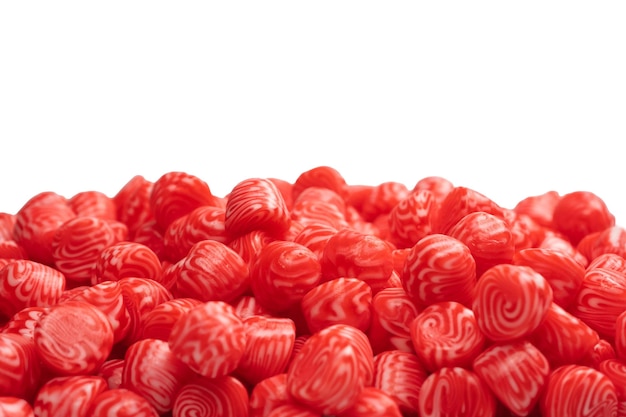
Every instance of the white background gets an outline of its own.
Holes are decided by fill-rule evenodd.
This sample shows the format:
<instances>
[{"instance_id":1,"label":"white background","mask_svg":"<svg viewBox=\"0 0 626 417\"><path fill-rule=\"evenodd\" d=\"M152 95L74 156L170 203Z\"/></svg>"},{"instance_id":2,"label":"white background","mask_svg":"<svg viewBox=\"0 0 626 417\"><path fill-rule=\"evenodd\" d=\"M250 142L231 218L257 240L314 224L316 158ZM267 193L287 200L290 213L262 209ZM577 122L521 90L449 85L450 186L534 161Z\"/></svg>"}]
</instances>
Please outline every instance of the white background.
<instances>
[{"instance_id":1,"label":"white background","mask_svg":"<svg viewBox=\"0 0 626 417\"><path fill-rule=\"evenodd\" d=\"M15 213L30 196L48 189L67 196L90 189L113 195L135 174L154 180L167 171L183 170L203 178L217 195L224 195L239 181L249 177L275 177L293 181L304 171L319 165L332 165L351 183L372 184L395 180L411 187L423 176L438 175L485 194L503 206L511 207L524 197L554 190L563 193L578 190L592 191L603 198L620 223L626 224L625 170L626 108L626 7L623 2L473 2L266 1L244 2L0 2L0 211Z\"/></svg>"}]
</instances>

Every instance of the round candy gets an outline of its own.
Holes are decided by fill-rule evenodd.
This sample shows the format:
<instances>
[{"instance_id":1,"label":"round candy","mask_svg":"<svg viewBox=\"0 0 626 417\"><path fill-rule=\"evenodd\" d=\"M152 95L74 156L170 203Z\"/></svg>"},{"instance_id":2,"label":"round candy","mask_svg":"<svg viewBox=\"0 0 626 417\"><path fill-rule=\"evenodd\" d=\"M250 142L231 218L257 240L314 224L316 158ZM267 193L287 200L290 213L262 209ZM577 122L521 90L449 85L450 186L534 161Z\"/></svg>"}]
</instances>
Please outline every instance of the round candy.
<instances>
[{"instance_id":1,"label":"round candy","mask_svg":"<svg viewBox=\"0 0 626 417\"><path fill-rule=\"evenodd\" d=\"M317 286L321 278L321 267L317 256L309 249L298 243L287 241L278 240L268 243L263 247L250 271L250 287L256 299L262 307L271 312L282 313L298 305L307 292Z\"/></svg>"},{"instance_id":2,"label":"round candy","mask_svg":"<svg viewBox=\"0 0 626 417\"><path fill-rule=\"evenodd\" d=\"M279 237L288 230L291 221L289 211L282 195L274 183L264 178L248 178L235 185L229 194L225 209L225 230L231 239L255 230L262 230L273 236Z\"/></svg>"},{"instance_id":3,"label":"round candy","mask_svg":"<svg viewBox=\"0 0 626 417\"><path fill-rule=\"evenodd\" d=\"M108 388L106 381L101 376L77 375L75 376L65 376L52 378L43 385L39 390L33 404L34 411L36 416L86 416L97 396Z\"/></svg>"},{"instance_id":4,"label":"round candy","mask_svg":"<svg viewBox=\"0 0 626 417\"><path fill-rule=\"evenodd\" d=\"M445 301L456 301L469 307L473 299L476 280L476 264L468 247L457 239L441 234L431 234L423 238L412 247L407 255L401 277L402 286L418 308L423 308L433 303Z\"/></svg>"},{"instance_id":5,"label":"round candy","mask_svg":"<svg viewBox=\"0 0 626 417\"><path fill-rule=\"evenodd\" d=\"M611 379L597 370L585 366L575 365L565 365L554 370L549 377L540 405L542 416L547 417L603 416L617 416L618 401L616 388Z\"/></svg>"},{"instance_id":6,"label":"round candy","mask_svg":"<svg viewBox=\"0 0 626 417\"><path fill-rule=\"evenodd\" d=\"M112 221L106 220L96 217L75 217L65 222L56 230L52 244L52 253L56 269L65 275L66 279L82 284L89 283L101 252L111 245L120 241L120 237Z\"/></svg>"},{"instance_id":7,"label":"round candy","mask_svg":"<svg viewBox=\"0 0 626 417\"><path fill-rule=\"evenodd\" d=\"M152 186L149 200L151 209L157 224L162 231L166 230L169 224L175 220L189 213L195 209L202 206L218 206L220 205L216 197L212 195L211 191L207 183L196 176L185 172L173 171L164 174L156 180Z\"/></svg>"},{"instance_id":8,"label":"round candy","mask_svg":"<svg viewBox=\"0 0 626 417\"><path fill-rule=\"evenodd\" d=\"M141 338L147 338L158 339L168 341L173 326L182 316L194 307L203 303L195 298L176 298L174 299L165 301L144 314L141 319L142 326L141 331Z\"/></svg>"},{"instance_id":9,"label":"round candy","mask_svg":"<svg viewBox=\"0 0 626 417\"><path fill-rule=\"evenodd\" d=\"M97 370L108 357L112 350L114 339L114 332L107 316L92 304L82 301L70 301L51 307L49 311L37 324L34 331L34 341L39 357L49 368L61 375L74 375L87 374Z\"/></svg>"},{"instance_id":10,"label":"round candy","mask_svg":"<svg viewBox=\"0 0 626 417\"><path fill-rule=\"evenodd\" d=\"M375 295L372 300L372 316L370 328L367 332L374 354L377 354L387 350L399 350L410 352L414 350L410 332L410 326L418 313L418 309L402 287L390 287L382 290Z\"/></svg>"},{"instance_id":11,"label":"round candy","mask_svg":"<svg viewBox=\"0 0 626 417\"><path fill-rule=\"evenodd\" d=\"M366 333L370 325L371 317L372 288L363 281L355 278L338 278L323 283L308 291L301 301L301 308L310 331L315 332L334 324L348 324Z\"/></svg>"},{"instance_id":12,"label":"round candy","mask_svg":"<svg viewBox=\"0 0 626 417\"><path fill-rule=\"evenodd\" d=\"M66 285L65 276L56 269L31 260L15 260L0 268L0 309L0 314L9 317L27 307L47 307L56 304L60 299Z\"/></svg>"},{"instance_id":13,"label":"round candy","mask_svg":"<svg viewBox=\"0 0 626 417\"><path fill-rule=\"evenodd\" d=\"M156 339L142 339L129 346L125 353L122 374L122 386L135 392L145 398L158 413L162 414L171 410L178 392L191 375L190 369L172 353L167 342Z\"/></svg>"},{"instance_id":14,"label":"round candy","mask_svg":"<svg viewBox=\"0 0 626 417\"><path fill-rule=\"evenodd\" d=\"M476 263L476 273L479 278L485 271L495 265L511 262L516 249L513 235L508 224L502 218L495 215L480 211L470 213L461 218L448 232L450 236L457 239L465 244L469 249Z\"/></svg>"},{"instance_id":15,"label":"round candy","mask_svg":"<svg viewBox=\"0 0 626 417\"><path fill-rule=\"evenodd\" d=\"M572 315L555 303L552 303L548 311L544 320L540 325L529 337L533 344L540 349L553 367L562 365L579 363L588 355L592 352L595 344L599 342L599 336L594 330L581 320Z\"/></svg>"},{"instance_id":16,"label":"round candy","mask_svg":"<svg viewBox=\"0 0 626 417\"><path fill-rule=\"evenodd\" d=\"M513 260L514 265L521 265L530 267L543 276L548 282L553 290L553 300L563 308L568 308L576 299L578 292L581 288L585 273L585 268L570 255L562 251L553 249L541 248L527 248L515 253Z\"/></svg>"},{"instance_id":17,"label":"round candy","mask_svg":"<svg viewBox=\"0 0 626 417\"><path fill-rule=\"evenodd\" d=\"M440 302L429 306L419 313L413 321L410 328L413 345L417 355L428 370L432 372L444 367L470 367L476 356L482 351L485 344L485 338L478 326L473 311L457 302Z\"/></svg>"},{"instance_id":18,"label":"round candy","mask_svg":"<svg viewBox=\"0 0 626 417\"><path fill-rule=\"evenodd\" d=\"M365 234L347 228L339 231L327 241L320 263L322 268L322 280L326 281L337 278L346 277L361 279L371 287L374 294L386 287L386 284L394 269L392 250L390 245L384 240L376 236Z\"/></svg>"},{"instance_id":19,"label":"round candy","mask_svg":"<svg viewBox=\"0 0 626 417\"><path fill-rule=\"evenodd\" d=\"M246 335L246 348L235 372L242 380L253 385L265 379L284 372L291 357L296 337L296 328L294 322L288 318L257 316L253 315L242 319Z\"/></svg>"},{"instance_id":20,"label":"round candy","mask_svg":"<svg viewBox=\"0 0 626 417\"><path fill-rule=\"evenodd\" d=\"M522 338L531 334L543 321L553 300L552 290L545 278L529 267L507 264L500 264L489 269L479 279L476 286L476 296L472 305L479 327L488 339L495 341L508 341Z\"/></svg>"},{"instance_id":21,"label":"round candy","mask_svg":"<svg viewBox=\"0 0 626 417\"><path fill-rule=\"evenodd\" d=\"M548 361L536 347L527 341L512 342L492 345L481 353L474 361L473 368L475 373L485 382L500 401L504 405L514 414L522 416L528 415L537 403L546 383L550 370Z\"/></svg>"},{"instance_id":22,"label":"round candy","mask_svg":"<svg viewBox=\"0 0 626 417\"><path fill-rule=\"evenodd\" d=\"M173 270L175 278L175 283L173 291L177 297L194 298L204 302L209 301L222 301L229 302L240 296L249 288L249 268L240 255L223 243L215 240L203 240L194 244L185 257L176 263Z\"/></svg>"},{"instance_id":23,"label":"round candy","mask_svg":"<svg viewBox=\"0 0 626 417\"><path fill-rule=\"evenodd\" d=\"M494 417L496 412L496 401L488 386L472 371L458 367L444 367L429 375L424 381L420 389L418 407L420 417L436 417L453 416L476 417Z\"/></svg>"},{"instance_id":24,"label":"round candy","mask_svg":"<svg viewBox=\"0 0 626 417\"><path fill-rule=\"evenodd\" d=\"M246 338L245 327L242 321L236 314L233 307L221 301L210 301L193 308L183 315L173 326L168 341L171 350L175 356L197 373L208 378L215 378L227 375L236 369L245 351L246 345Z\"/></svg>"},{"instance_id":25,"label":"round candy","mask_svg":"<svg viewBox=\"0 0 626 417\"><path fill-rule=\"evenodd\" d=\"M414 353L395 350L389 350L376 355L374 359L374 367L375 373L373 386L381 390L391 397L399 406L401 413L409 415L414 415L418 413L418 402L420 389L428 374L422 363Z\"/></svg>"},{"instance_id":26,"label":"round candy","mask_svg":"<svg viewBox=\"0 0 626 417\"><path fill-rule=\"evenodd\" d=\"M571 309L572 313L596 331L603 338L612 341L616 333L616 325L618 316L626 310L626 274L615 270L600 268L591 268L586 271L581 288Z\"/></svg>"},{"instance_id":27,"label":"round candy","mask_svg":"<svg viewBox=\"0 0 626 417\"><path fill-rule=\"evenodd\" d=\"M199 377L191 380L181 388L175 400L172 412L172 417L193 417L197 416L210 417L220 417L227 416L248 417L249 413L248 408L248 402L249 398L245 386L237 379L231 376L222 376L215 378L209 378Z\"/></svg>"},{"instance_id":28,"label":"round candy","mask_svg":"<svg viewBox=\"0 0 626 417\"><path fill-rule=\"evenodd\" d=\"M290 395L300 403L325 414L336 414L346 410L354 404L365 386L371 383L373 374L373 354L366 335L356 328L342 324L336 324L322 330L308 338L289 366L287 374L287 388Z\"/></svg>"},{"instance_id":29,"label":"round candy","mask_svg":"<svg viewBox=\"0 0 626 417\"><path fill-rule=\"evenodd\" d=\"M423 189L410 192L408 196L396 204L389 213L389 226L390 240L399 248L409 248L413 246L421 239L427 235L432 233L432 218L436 207L435 196L428 190Z\"/></svg>"},{"instance_id":30,"label":"round candy","mask_svg":"<svg viewBox=\"0 0 626 417\"><path fill-rule=\"evenodd\" d=\"M122 278L127 277L134 277L149 278L161 282L162 269L161 262L156 253L146 245L137 242L121 241L113 244L102 250L96 260L91 281L92 284L108 281L117 281Z\"/></svg>"}]
</instances>

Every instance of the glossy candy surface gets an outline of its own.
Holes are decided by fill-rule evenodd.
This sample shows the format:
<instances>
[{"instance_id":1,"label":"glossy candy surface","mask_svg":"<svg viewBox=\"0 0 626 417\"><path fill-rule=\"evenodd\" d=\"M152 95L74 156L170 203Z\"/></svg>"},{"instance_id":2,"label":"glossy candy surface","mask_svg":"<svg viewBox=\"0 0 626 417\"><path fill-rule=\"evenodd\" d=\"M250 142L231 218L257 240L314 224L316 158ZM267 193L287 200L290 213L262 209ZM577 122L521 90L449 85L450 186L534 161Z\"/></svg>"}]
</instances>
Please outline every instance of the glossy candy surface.
<instances>
[{"instance_id":1,"label":"glossy candy surface","mask_svg":"<svg viewBox=\"0 0 626 417\"><path fill-rule=\"evenodd\" d=\"M481 276L476 285L476 294L472 306L478 325L487 338L494 341L506 341L518 339L528 336L542 323L553 300L552 289L544 277L529 267L506 264L500 264L489 269Z\"/></svg>"},{"instance_id":2,"label":"glossy candy surface","mask_svg":"<svg viewBox=\"0 0 626 417\"><path fill-rule=\"evenodd\" d=\"M599 197L586 190L562 195L555 191L523 198L510 209L478 191L433 175L416 180L414 188L393 180L372 185L350 184L334 167L317 166L290 180L255 177L238 182L225 197L214 196L205 180L183 171L167 172L153 182L137 174L112 197L91 189L66 197L47 190L30 198L16 214L0 213L0 415L101 417L122 416L352 417L481 416L626 416L626 233Z\"/></svg>"},{"instance_id":3,"label":"glossy candy surface","mask_svg":"<svg viewBox=\"0 0 626 417\"><path fill-rule=\"evenodd\" d=\"M334 324L312 335L304 344L291 363L287 372L287 388L290 395L299 402L322 413L329 414L335 414L346 410L354 405L364 387L372 382L373 372L373 354L366 335L356 328L341 324Z\"/></svg>"},{"instance_id":4,"label":"glossy candy surface","mask_svg":"<svg viewBox=\"0 0 626 417\"><path fill-rule=\"evenodd\" d=\"M182 315L172 328L168 341L171 350L175 356L197 373L208 378L215 378L227 375L236 369L245 351L246 345L245 327L242 321L236 314L233 307L221 301L210 301L194 307Z\"/></svg>"},{"instance_id":5,"label":"glossy candy surface","mask_svg":"<svg viewBox=\"0 0 626 417\"><path fill-rule=\"evenodd\" d=\"M73 375L88 374L97 369L102 365L112 351L114 338L114 332L107 316L93 305L83 301L70 301L52 307L37 324L34 330L34 342L37 353L43 362L52 370L61 375Z\"/></svg>"}]
</instances>

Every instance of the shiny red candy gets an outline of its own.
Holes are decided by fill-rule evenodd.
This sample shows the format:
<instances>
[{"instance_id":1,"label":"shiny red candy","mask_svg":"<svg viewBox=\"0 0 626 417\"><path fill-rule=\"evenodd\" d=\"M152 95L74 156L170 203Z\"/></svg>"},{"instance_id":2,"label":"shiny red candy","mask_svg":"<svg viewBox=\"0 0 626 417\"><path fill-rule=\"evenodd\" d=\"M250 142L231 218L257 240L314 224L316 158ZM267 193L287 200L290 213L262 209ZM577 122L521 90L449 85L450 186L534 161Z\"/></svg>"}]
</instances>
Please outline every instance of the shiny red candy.
<instances>
[{"instance_id":1,"label":"shiny red candy","mask_svg":"<svg viewBox=\"0 0 626 417\"><path fill-rule=\"evenodd\" d=\"M593 351L594 347L600 340L597 332L590 327L583 321L573 315L562 308L556 303L552 303L543 321L540 325L529 337L535 346L540 349L553 367L568 364L575 364L580 363Z\"/></svg>"},{"instance_id":2,"label":"shiny red candy","mask_svg":"<svg viewBox=\"0 0 626 417\"><path fill-rule=\"evenodd\" d=\"M321 267L317 256L308 248L295 242L278 240L267 244L263 247L250 271L250 287L256 299L262 307L271 312L278 313L284 312L299 304L308 291L316 287L321 280Z\"/></svg>"},{"instance_id":3,"label":"shiny red candy","mask_svg":"<svg viewBox=\"0 0 626 417\"><path fill-rule=\"evenodd\" d=\"M420 309L433 303L447 301L455 301L467 306L471 306L474 296L474 290L476 283L476 263L469 248L462 242L449 236L440 234L431 234L423 238L412 247L407 255L401 277L402 285L406 292Z\"/></svg>"},{"instance_id":4,"label":"shiny red candy","mask_svg":"<svg viewBox=\"0 0 626 417\"><path fill-rule=\"evenodd\" d=\"M408 415L417 415L418 411L419 393L422 386L428 375L427 371L418 357L413 352L405 352L397 350L389 350L377 354L374 358L374 379L373 386L381 390L392 398L399 406L401 413Z\"/></svg>"},{"instance_id":5,"label":"shiny red candy","mask_svg":"<svg viewBox=\"0 0 626 417\"><path fill-rule=\"evenodd\" d=\"M450 190L442 201L433 224L433 231L436 233L442 233L447 234L462 218L471 213L478 212L484 212L504 219L504 211L502 207L486 196L473 189L461 186L457 186Z\"/></svg>"},{"instance_id":6,"label":"shiny red candy","mask_svg":"<svg viewBox=\"0 0 626 417\"><path fill-rule=\"evenodd\" d=\"M510 263L515 252L515 246L514 237L507 223L501 218L485 212L472 212L461 218L448 232L450 236L457 239L466 245L469 249L476 263L476 273L479 278L488 268L496 265L506 263Z\"/></svg>"},{"instance_id":7,"label":"shiny red candy","mask_svg":"<svg viewBox=\"0 0 626 417\"><path fill-rule=\"evenodd\" d=\"M144 397L127 389L122 388L103 390L93 401L92 406L87 414L92 417L157 417L160 415L157 412Z\"/></svg>"},{"instance_id":8,"label":"shiny red candy","mask_svg":"<svg viewBox=\"0 0 626 417\"><path fill-rule=\"evenodd\" d=\"M76 287L69 295L66 291L66 301L83 301L93 305L106 315L113 330L114 334L114 343L121 341L127 336L131 328L131 317L125 304L122 292L122 288L118 281L105 281L89 287Z\"/></svg>"},{"instance_id":9,"label":"shiny red candy","mask_svg":"<svg viewBox=\"0 0 626 417\"><path fill-rule=\"evenodd\" d=\"M40 318L48 312L49 308L47 307L27 307L14 314L4 326L0 329L0 333L12 333L19 334L30 339L34 338L34 329Z\"/></svg>"},{"instance_id":10,"label":"shiny red candy","mask_svg":"<svg viewBox=\"0 0 626 417\"><path fill-rule=\"evenodd\" d=\"M568 308L575 300L578 293L582 285L585 273L585 268L570 255L559 250L542 248L528 248L516 252L513 258L514 265L521 265L530 267L543 276L548 282L553 291L553 301L564 308Z\"/></svg>"},{"instance_id":11,"label":"shiny red candy","mask_svg":"<svg viewBox=\"0 0 626 417\"><path fill-rule=\"evenodd\" d=\"M528 416L539 400L547 381L550 370L548 361L542 353L529 342L519 341L492 345L482 352L474 361L473 366L474 371L484 381L499 400L511 411L516 415L523 416Z\"/></svg>"},{"instance_id":12,"label":"shiny red candy","mask_svg":"<svg viewBox=\"0 0 626 417\"><path fill-rule=\"evenodd\" d=\"M402 287L390 287L382 290L375 295L372 300L372 312L371 323L367 333L374 353L375 354L388 350L399 350L407 352L412 352L414 348L410 332L410 326L418 313L418 309L406 293Z\"/></svg>"},{"instance_id":13,"label":"shiny red candy","mask_svg":"<svg viewBox=\"0 0 626 417\"><path fill-rule=\"evenodd\" d=\"M12 240L0 240L0 258L8 260L13 259L28 259L28 255L25 249L14 241Z\"/></svg>"},{"instance_id":14,"label":"shiny red candy","mask_svg":"<svg viewBox=\"0 0 626 417\"><path fill-rule=\"evenodd\" d=\"M600 417L609 416L617 416L618 404L617 390L611 379L600 371L582 365L565 365L552 371L545 387L545 391L542 397L540 405L542 416L549 417L578 416Z\"/></svg>"},{"instance_id":15,"label":"shiny red candy","mask_svg":"<svg viewBox=\"0 0 626 417\"><path fill-rule=\"evenodd\" d=\"M290 395L298 402L324 414L336 414L344 411L352 407L359 397L364 387L371 384L373 375L373 354L366 335L354 327L342 324L335 324L313 334L304 344L291 363L287 372L287 388Z\"/></svg>"},{"instance_id":16,"label":"shiny red candy","mask_svg":"<svg viewBox=\"0 0 626 417\"><path fill-rule=\"evenodd\" d=\"M373 235L364 234L348 228L339 231L327 241L320 263L322 268L322 280L327 281L332 279L344 277L357 278L364 281L371 287L374 294L386 287L386 283L394 270L392 248L385 240Z\"/></svg>"},{"instance_id":17,"label":"shiny red candy","mask_svg":"<svg viewBox=\"0 0 626 417\"><path fill-rule=\"evenodd\" d=\"M372 290L364 281L354 278L338 278L323 283L312 289L304 296L301 302L301 307L310 332L316 332L334 324L348 324L366 333L370 327L371 315Z\"/></svg>"},{"instance_id":18,"label":"shiny red candy","mask_svg":"<svg viewBox=\"0 0 626 417\"><path fill-rule=\"evenodd\" d=\"M8 396L21 398L31 400L33 397L38 386L42 371L39 360L37 351L33 340L19 334L0 334L0 396Z\"/></svg>"},{"instance_id":19,"label":"shiny red candy","mask_svg":"<svg viewBox=\"0 0 626 417\"><path fill-rule=\"evenodd\" d=\"M154 182L137 174L111 196L95 190L80 191L68 198L47 190L34 196L15 214L0 212L0 416L53 417L206 417L385 417L626 416L626 232L600 198L587 190L562 195L554 190L524 198L509 209L475 190L434 175L419 179L412 189L400 182L386 181L373 185L351 184L334 168L318 165L289 181L273 177L243 179L224 197L214 195L205 180L183 171L166 172Z\"/></svg>"},{"instance_id":20,"label":"shiny red candy","mask_svg":"<svg viewBox=\"0 0 626 417\"><path fill-rule=\"evenodd\" d=\"M292 195L294 200L301 194L304 189L311 187L318 187L327 188L335 192L339 195L345 198L348 195L347 184L343 176L334 168L327 166L318 166L301 173L296 179L292 188Z\"/></svg>"},{"instance_id":21,"label":"shiny red candy","mask_svg":"<svg viewBox=\"0 0 626 417\"><path fill-rule=\"evenodd\" d=\"M18 212L15 217L15 223L13 229L13 239L28 252L30 260L53 266L54 262L52 243L57 229L63 224L76 216L64 197L52 192L43 192L31 198Z\"/></svg>"},{"instance_id":22,"label":"shiny red candy","mask_svg":"<svg viewBox=\"0 0 626 417\"><path fill-rule=\"evenodd\" d=\"M282 405L294 403L287 391L287 373L280 373L262 380L257 383L251 391L249 402L249 411L250 417L265 417L272 411Z\"/></svg>"},{"instance_id":23,"label":"shiny red candy","mask_svg":"<svg viewBox=\"0 0 626 417\"><path fill-rule=\"evenodd\" d=\"M137 229L142 225L150 220L154 220L154 217L150 203L150 196L152 191L153 183L140 175L136 175L129 180L117 193L113 198L116 207L117 219L127 226L130 238L134 240Z\"/></svg>"},{"instance_id":24,"label":"shiny red candy","mask_svg":"<svg viewBox=\"0 0 626 417\"><path fill-rule=\"evenodd\" d=\"M310 225L325 225L336 229L340 229L348 226L348 222L346 218L346 204L342 197L335 192L327 188L317 187L308 187L302 191L294 202L290 213L292 220L305 226Z\"/></svg>"},{"instance_id":25,"label":"shiny red candy","mask_svg":"<svg viewBox=\"0 0 626 417\"><path fill-rule=\"evenodd\" d=\"M64 376L52 378L43 385L39 390L34 401L34 412L36 416L62 416L75 417L86 416L93 404L96 397L101 393L108 389L106 381L101 376L77 375L75 376Z\"/></svg>"},{"instance_id":26,"label":"shiny red candy","mask_svg":"<svg viewBox=\"0 0 626 417\"><path fill-rule=\"evenodd\" d=\"M152 213L157 224L162 231L166 230L170 223L188 213L201 206L218 206L220 205L216 197L212 194L208 184L196 176L185 172L180 172L174 171L166 173L156 180L152 186L149 200Z\"/></svg>"},{"instance_id":27,"label":"shiny red candy","mask_svg":"<svg viewBox=\"0 0 626 417\"><path fill-rule=\"evenodd\" d=\"M225 210L225 229L230 238L234 238L255 230L262 230L273 236L280 236L289 229L290 221L290 215L286 204L280 192L274 183L267 179L259 178L250 178L239 183L230 191Z\"/></svg>"},{"instance_id":28,"label":"shiny red candy","mask_svg":"<svg viewBox=\"0 0 626 417\"><path fill-rule=\"evenodd\" d=\"M191 309L203 303L195 298L177 298L165 301L157 305L142 316L141 323L141 339L156 339L168 341L173 326L181 317Z\"/></svg>"},{"instance_id":29,"label":"shiny red candy","mask_svg":"<svg viewBox=\"0 0 626 417\"><path fill-rule=\"evenodd\" d=\"M545 227L552 227L553 215L554 209L558 203L561 197L557 191L549 191L548 192L538 195L529 196L520 200L514 208L515 213L526 215L530 217L539 224Z\"/></svg>"},{"instance_id":30,"label":"shiny red candy","mask_svg":"<svg viewBox=\"0 0 626 417\"><path fill-rule=\"evenodd\" d=\"M101 192L93 190L80 192L74 195L67 201L70 208L79 216L96 217L111 220L117 220L117 208L114 199Z\"/></svg>"},{"instance_id":31,"label":"shiny red candy","mask_svg":"<svg viewBox=\"0 0 626 417\"><path fill-rule=\"evenodd\" d=\"M177 297L194 298L204 302L209 301L224 301L229 302L240 296L249 288L249 268L240 255L223 243L215 240L202 240L193 245L186 256L174 265L172 271L174 283L172 290Z\"/></svg>"},{"instance_id":32,"label":"shiny red candy","mask_svg":"<svg viewBox=\"0 0 626 417\"><path fill-rule=\"evenodd\" d=\"M293 351L296 337L296 326L291 319L254 315L242 319L246 336L246 345L244 353L234 373L245 382L254 385L263 380L285 372Z\"/></svg>"},{"instance_id":33,"label":"shiny red candy","mask_svg":"<svg viewBox=\"0 0 626 417\"><path fill-rule=\"evenodd\" d=\"M368 195L363 204L361 211L361 213L366 221L374 221L379 217L387 214L403 200L409 195L409 190L404 184L393 181L387 181L375 186Z\"/></svg>"},{"instance_id":34,"label":"shiny red candy","mask_svg":"<svg viewBox=\"0 0 626 417\"><path fill-rule=\"evenodd\" d=\"M123 241L110 245L100 252L95 264L91 281L92 284L108 281L117 281L122 278L129 277L137 277L153 279L157 281L161 281L162 267L161 262L157 254L147 246L136 242Z\"/></svg>"},{"instance_id":35,"label":"shiny red candy","mask_svg":"<svg viewBox=\"0 0 626 417\"><path fill-rule=\"evenodd\" d=\"M479 279L476 286L476 295L472 306L478 325L487 338L494 341L508 341L522 338L528 336L542 323L553 300L552 289L544 277L529 267L506 264L500 264L486 271Z\"/></svg>"},{"instance_id":36,"label":"shiny red candy","mask_svg":"<svg viewBox=\"0 0 626 417\"><path fill-rule=\"evenodd\" d=\"M480 330L472 310L456 302L443 302L433 304L421 311L412 322L410 328L413 345L417 355L428 370L432 372L444 367L471 367L472 362L479 353L483 350L486 340L484 335Z\"/></svg>"},{"instance_id":37,"label":"shiny red candy","mask_svg":"<svg viewBox=\"0 0 626 417\"><path fill-rule=\"evenodd\" d=\"M418 408L420 417L458 416L471 417L492 417L496 415L496 400L486 383L472 371L464 368L456 367L444 367L429 375L424 381L419 392Z\"/></svg>"},{"instance_id":38,"label":"shiny red candy","mask_svg":"<svg viewBox=\"0 0 626 417\"><path fill-rule=\"evenodd\" d=\"M592 349L583 359L580 364L591 367L597 369L600 363L606 360L612 359L616 359L617 355L613 344L604 339L600 339L597 343L595 343Z\"/></svg>"},{"instance_id":39,"label":"shiny red candy","mask_svg":"<svg viewBox=\"0 0 626 417\"><path fill-rule=\"evenodd\" d=\"M80 284L89 283L99 258L101 252L111 245L121 240L113 226L113 222L96 217L75 217L62 224L56 231L51 243L54 265L67 279Z\"/></svg>"},{"instance_id":40,"label":"shiny red candy","mask_svg":"<svg viewBox=\"0 0 626 417\"><path fill-rule=\"evenodd\" d=\"M268 233L261 230L254 230L252 231L230 240L227 245L241 256L248 266L251 267L255 262L262 248L267 244L274 240Z\"/></svg>"},{"instance_id":41,"label":"shiny red candy","mask_svg":"<svg viewBox=\"0 0 626 417\"><path fill-rule=\"evenodd\" d=\"M147 400L156 411L160 414L170 411L173 407L174 401L178 392L192 375L191 370L172 353L167 342L157 339L142 339L132 344L126 351L123 365L121 386L138 394Z\"/></svg>"},{"instance_id":42,"label":"shiny red candy","mask_svg":"<svg viewBox=\"0 0 626 417\"><path fill-rule=\"evenodd\" d=\"M186 255L194 244L203 240L214 240L224 244L228 242L228 239L225 228L225 211L223 207L207 206L201 206L191 211L189 214L180 217L171 223L164 232L163 242L167 256L172 262L176 262Z\"/></svg>"},{"instance_id":43,"label":"shiny red candy","mask_svg":"<svg viewBox=\"0 0 626 417\"><path fill-rule=\"evenodd\" d=\"M44 364L59 375L75 375L88 374L98 369L108 357L112 350L114 339L114 332L107 315L91 304L84 301L69 301L54 306L40 319L34 330L34 342L37 353Z\"/></svg>"},{"instance_id":44,"label":"shiny red candy","mask_svg":"<svg viewBox=\"0 0 626 417\"><path fill-rule=\"evenodd\" d=\"M237 379L231 376L224 376L215 378L197 377L187 382L180 390L177 395L173 406L172 417L194 417L198 416L209 417L235 416L242 417L248 417L249 413L248 408L249 397L245 386Z\"/></svg>"},{"instance_id":45,"label":"shiny red candy","mask_svg":"<svg viewBox=\"0 0 626 417\"><path fill-rule=\"evenodd\" d=\"M618 401L618 416L624 416L626 412L626 362L616 359L608 359L599 363L597 369L599 371L610 379L613 383L615 387Z\"/></svg>"},{"instance_id":46,"label":"shiny red candy","mask_svg":"<svg viewBox=\"0 0 626 417\"><path fill-rule=\"evenodd\" d=\"M575 245L579 243L581 239L590 234L596 232L600 232L615 225L615 218L609 211L603 200L593 193L588 191L576 191L561 196L553 211L553 224L556 230L564 235Z\"/></svg>"},{"instance_id":47,"label":"shiny red candy","mask_svg":"<svg viewBox=\"0 0 626 417\"><path fill-rule=\"evenodd\" d=\"M586 270L581 288L572 307L572 313L583 321L598 333L602 337L612 341L615 336L617 317L626 310L626 274L616 270L601 268L591 268Z\"/></svg>"},{"instance_id":48,"label":"shiny red candy","mask_svg":"<svg viewBox=\"0 0 626 417\"><path fill-rule=\"evenodd\" d=\"M97 375L105 379L108 388L111 389L122 388L122 376L124 368L124 359L109 359L102 364L98 371Z\"/></svg>"},{"instance_id":49,"label":"shiny red candy","mask_svg":"<svg viewBox=\"0 0 626 417\"><path fill-rule=\"evenodd\" d=\"M119 280L118 282L122 291L123 300L130 317L130 328L123 342L128 345L139 339L143 330L144 324L147 314L161 304L174 298L169 290L157 281L148 278L132 277L127 277Z\"/></svg>"},{"instance_id":50,"label":"shiny red candy","mask_svg":"<svg viewBox=\"0 0 626 417\"><path fill-rule=\"evenodd\" d=\"M407 197L400 201L390 210L388 219L389 225L390 240L399 248L409 248L416 244L420 239L427 235L432 233L432 219L436 206L435 198L431 192L427 190L419 190L411 192Z\"/></svg>"},{"instance_id":51,"label":"shiny red candy","mask_svg":"<svg viewBox=\"0 0 626 417\"><path fill-rule=\"evenodd\" d=\"M245 327L241 319L237 316L233 307L221 301L209 301L191 309L183 315L173 326L168 341L171 350L175 356L199 374L209 378L215 378L227 375L236 369L245 352L246 346L246 336Z\"/></svg>"},{"instance_id":52,"label":"shiny red candy","mask_svg":"<svg viewBox=\"0 0 626 417\"><path fill-rule=\"evenodd\" d=\"M417 191L424 190L429 191L433 196L436 202L439 204L444 201L450 191L451 192L454 188L454 184L447 179L439 176L429 176L418 180L413 189L413 191Z\"/></svg>"},{"instance_id":53,"label":"shiny red candy","mask_svg":"<svg viewBox=\"0 0 626 417\"><path fill-rule=\"evenodd\" d=\"M53 268L31 260L23 259L13 261L0 269L0 310L0 314L9 317L27 307L47 307L58 303L67 283L64 274Z\"/></svg>"}]
</instances>

